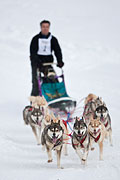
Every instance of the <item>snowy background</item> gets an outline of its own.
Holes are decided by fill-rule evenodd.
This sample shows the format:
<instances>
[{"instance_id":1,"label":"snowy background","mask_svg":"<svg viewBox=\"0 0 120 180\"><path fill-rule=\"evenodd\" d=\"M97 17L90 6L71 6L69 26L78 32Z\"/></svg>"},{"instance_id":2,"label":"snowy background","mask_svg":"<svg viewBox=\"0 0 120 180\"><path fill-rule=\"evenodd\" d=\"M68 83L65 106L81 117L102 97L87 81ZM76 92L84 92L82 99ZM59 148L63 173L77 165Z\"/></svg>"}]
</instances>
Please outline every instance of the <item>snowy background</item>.
<instances>
[{"instance_id":1,"label":"snowy background","mask_svg":"<svg viewBox=\"0 0 120 180\"><path fill-rule=\"evenodd\" d=\"M114 0L48 0L44 1L40 0L31 0L27 1L23 0L0 0L0 84L0 143L0 180L36 180L40 179L51 180L82 179L86 180L90 179L95 180L118 180L120 175L120 127L119 129L120 120L120 65L120 0ZM98 146L94 151L89 153L88 162L87 167L83 168L78 157L70 145L69 146L69 154L66 158L62 155L61 163L64 169L59 171L56 167L56 158L53 152L54 163L50 164L47 163L47 154L41 150L41 147L36 145L36 142L30 127L25 127L22 117L22 110L28 103L28 97L31 91L31 70L29 58L29 45L32 38L35 35L39 32L39 22L44 19L47 19L51 21L51 31L58 39L62 48L65 65L64 69L65 73L65 77L68 94L72 97L76 98L78 101L89 93L93 93L102 97L108 106L112 118L113 138L113 142L114 146L112 148L105 140L104 147L104 161L99 162L98 155Z\"/></svg>"}]
</instances>

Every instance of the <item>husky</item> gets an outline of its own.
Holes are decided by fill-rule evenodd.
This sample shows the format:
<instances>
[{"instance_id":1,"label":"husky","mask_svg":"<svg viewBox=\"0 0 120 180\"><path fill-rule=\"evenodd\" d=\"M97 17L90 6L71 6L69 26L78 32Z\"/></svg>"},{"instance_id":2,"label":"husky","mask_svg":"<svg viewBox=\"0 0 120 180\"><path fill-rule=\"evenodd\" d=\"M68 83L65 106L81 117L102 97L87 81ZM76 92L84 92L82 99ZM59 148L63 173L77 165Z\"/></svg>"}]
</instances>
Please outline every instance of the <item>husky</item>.
<instances>
[{"instance_id":1,"label":"husky","mask_svg":"<svg viewBox=\"0 0 120 180\"><path fill-rule=\"evenodd\" d=\"M95 111L95 117L93 118L95 118L99 117L101 122L103 123L107 131L107 133L106 137L109 137L109 141L111 146L113 145L112 142L112 134L111 119L109 113L109 112L106 106L102 105L102 106L97 107Z\"/></svg>"},{"instance_id":2,"label":"husky","mask_svg":"<svg viewBox=\"0 0 120 180\"><path fill-rule=\"evenodd\" d=\"M31 101L31 106L34 107L43 107L45 110L48 106L48 104L45 98L43 97L45 96L30 96L29 99L30 103Z\"/></svg>"},{"instance_id":3,"label":"husky","mask_svg":"<svg viewBox=\"0 0 120 180\"><path fill-rule=\"evenodd\" d=\"M37 141L37 144L40 145L41 143L41 134L42 124L41 126L42 122L43 118L44 118L44 114L43 114L41 109L39 108L41 107L37 108L30 106L26 106L23 111L23 118L26 125L30 125L35 136Z\"/></svg>"},{"instance_id":4,"label":"husky","mask_svg":"<svg viewBox=\"0 0 120 180\"><path fill-rule=\"evenodd\" d=\"M57 167L60 168L62 167L60 165L61 153L63 145L63 135L64 131L61 125L60 124L60 120L57 122L53 122L53 120L52 118L50 125L47 125L44 129L42 133L41 142L44 147L45 145L46 151L47 149L48 159L48 163L52 162L52 150L56 150L57 158Z\"/></svg>"},{"instance_id":5,"label":"husky","mask_svg":"<svg viewBox=\"0 0 120 180\"><path fill-rule=\"evenodd\" d=\"M72 145L79 157L80 157L81 161L81 162L84 166L86 163L89 150L90 141L90 137L88 132L87 129L87 125L84 123L83 118L81 121L80 118L76 117L76 118L73 128L72 144Z\"/></svg>"},{"instance_id":6,"label":"husky","mask_svg":"<svg viewBox=\"0 0 120 180\"><path fill-rule=\"evenodd\" d=\"M93 143L98 143L99 147L99 159L102 160L103 160L103 143L106 135L106 131L105 126L101 123L100 118L97 117L97 119L93 119L93 117L92 117L90 122L88 126L88 130L90 137L90 147L92 147Z\"/></svg>"},{"instance_id":7,"label":"husky","mask_svg":"<svg viewBox=\"0 0 120 180\"><path fill-rule=\"evenodd\" d=\"M38 96L34 97L35 96L30 96L29 99L31 103L31 105L30 106L26 106L23 111L23 119L26 125L30 125L35 136L37 141L37 144L40 145L41 143L41 138L42 122L44 118L45 110L46 106L47 108L47 103L44 97L42 96L43 97Z\"/></svg>"},{"instance_id":8,"label":"husky","mask_svg":"<svg viewBox=\"0 0 120 180\"><path fill-rule=\"evenodd\" d=\"M84 104L85 104L83 114L83 116L85 120L85 122L87 125L88 126L90 122L90 119L93 115L97 107L101 105L105 105L105 104L102 100L102 98L97 96L93 94L89 94L86 98Z\"/></svg>"},{"instance_id":9,"label":"husky","mask_svg":"<svg viewBox=\"0 0 120 180\"><path fill-rule=\"evenodd\" d=\"M64 155L67 156L68 155L67 148L68 137L69 131L68 133L67 123L64 122L66 121L61 120L60 117L55 117L53 113L49 112L48 108L45 115L45 116L42 122L42 128L44 129L46 126L51 124L51 121L53 118L53 122L58 122L59 118L60 120L60 124L62 128L64 131L63 138L64 144L63 145L63 149L62 147Z\"/></svg>"}]
</instances>

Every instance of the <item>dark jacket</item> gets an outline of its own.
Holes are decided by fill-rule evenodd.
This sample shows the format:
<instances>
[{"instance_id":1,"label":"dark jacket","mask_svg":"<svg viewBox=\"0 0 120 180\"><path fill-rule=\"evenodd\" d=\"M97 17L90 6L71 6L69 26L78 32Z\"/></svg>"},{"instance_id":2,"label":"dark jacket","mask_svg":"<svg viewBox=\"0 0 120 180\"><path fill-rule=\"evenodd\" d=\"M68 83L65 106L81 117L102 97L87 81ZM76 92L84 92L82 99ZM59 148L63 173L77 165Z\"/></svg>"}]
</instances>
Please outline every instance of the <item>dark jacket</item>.
<instances>
[{"instance_id":1,"label":"dark jacket","mask_svg":"<svg viewBox=\"0 0 120 180\"><path fill-rule=\"evenodd\" d=\"M41 38L47 38L49 37L51 33L50 33L46 36L42 35L41 32L40 33L33 37L33 38L30 45L30 57L32 61L35 61L36 57L40 57L39 58L42 62L43 63L49 62L53 62L53 57L52 53L51 55L37 55L38 49L38 39ZM53 50L56 57L58 63L61 63L62 61L62 54L60 46L57 39L53 36L52 35L51 44L51 53Z\"/></svg>"}]
</instances>

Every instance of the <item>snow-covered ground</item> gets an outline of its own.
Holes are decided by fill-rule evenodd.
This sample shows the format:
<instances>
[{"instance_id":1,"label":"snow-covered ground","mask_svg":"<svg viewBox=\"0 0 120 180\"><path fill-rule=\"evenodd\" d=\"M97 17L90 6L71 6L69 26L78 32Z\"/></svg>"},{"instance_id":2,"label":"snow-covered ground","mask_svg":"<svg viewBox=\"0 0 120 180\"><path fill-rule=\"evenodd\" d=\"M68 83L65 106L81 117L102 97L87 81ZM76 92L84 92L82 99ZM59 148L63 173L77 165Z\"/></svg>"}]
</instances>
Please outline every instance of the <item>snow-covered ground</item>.
<instances>
[{"instance_id":1,"label":"snow-covered ground","mask_svg":"<svg viewBox=\"0 0 120 180\"><path fill-rule=\"evenodd\" d=\"M31 0L27 1L23 0L1 0L0 3L0 43L0 81L1 85L0 90L1 91L0 96L0 180L36 180L44 178L46 180L50 180L82 179L86 180L90 179L111 180L118 180L120 175L120 130L119 126L120 108L120 83L119 79L120 75L120 21L120 4L119 0L59 0L48 0L44 1L40 0ZM53 152L54 161L51 165L47 163L47 154L41 150L41 147L36 145L36 142L30 127L26 127L23 122L22 113L24 106L28 104L28 96L30 95L31 87L31 72L29 58L29 45L32 37L39 32L39 22L44 19L48 19L52 22L51 31L58 38L62 48L64 58L65 66L64 68L66 84L68 93L79 101L82 98L91 92L103 97L109 109L112 118L113 138L113 142L114 146L112 148L105 140L104 147L104 161L98 161L98 146L94 151L89 153L88 161L88 165L83 168L78 157L70 145L69 146L69 154L66 158L62 155L61 163L64 169L58 170L56 167L56 158Z\"/></svg>"}]
</instances>

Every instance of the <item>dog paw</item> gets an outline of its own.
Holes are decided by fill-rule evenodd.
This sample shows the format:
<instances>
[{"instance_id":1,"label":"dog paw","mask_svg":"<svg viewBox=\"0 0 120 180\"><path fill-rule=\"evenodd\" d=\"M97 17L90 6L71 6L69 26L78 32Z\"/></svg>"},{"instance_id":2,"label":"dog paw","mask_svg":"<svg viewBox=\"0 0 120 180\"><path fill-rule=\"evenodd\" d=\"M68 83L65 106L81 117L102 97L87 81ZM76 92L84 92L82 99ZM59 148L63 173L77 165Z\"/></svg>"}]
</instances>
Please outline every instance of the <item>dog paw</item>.
<instances>
[{"instance_id":1,"label":"dog paw","mask_svg":"<svg viewBox=\"0 0 120 180\"><path fill-rule=\"evenodd\" d=\"M49 160L46 162L50 163L54 160Z\"/></svg>"},{"instance_id":2,"label":"dog paw","mask_svg":"<svg viewBox=\"0 0 120 180\"><path fill-rule=\"evenodd\" d=\"M101 157L98 159L101 161L103 161L103 158Z\"/></svg>"},{"instance_id":3,"label":"dog paw","mask_svg":"<svg viewBox=\"0 0 120 180\"><path fill-rule=\"evenodd\" d=\"M60 167L60 169L64 169L64 167Z\"/></svg>"},{"instance_id":4,"label":"dog paw","mask_svg":"<svg viewBox=\"0 0 120 180\"><path fill-rule=\"evenodd\" d=\"M64 167L59 166L56 168L60 169L64 169Z\"/></svg>"},{"instance_id":5,"label":"dog paw","mask_svg":"<svg viewBox=\"0 0 120 180\"><path fill-rule=\"evenodd\" d=\"M37 143L37 145L41 145L41 143Z\"/></svg>"},{"instance_id":6,"label":"dog paw","mask_svg":"<svg viewBox=\"0 0 120 180\"><path fill-rule=\"evenodd\" d=\"M64 153L65 156L68 156L68 153Z\"/></svg>"},{"instance_id":7,"label":"dog paw","mask_svg":"<svg viewBox=\"0 0 120 180\"><path fill-rule=\"evenodd\" d=\"M81 162L82 165L86 165L86 160L84 159L82 159Z\"/></svg>"},{"instance_id":8,"label":"dog paw","mask_svg":"<svg viewBox=\"0 0 120 180\"><path fill-rule=\"evenodd\" d=\"M92 151L96 148L92 147L91 150Z\"/></svg>"},{"instance_id":9,"label":"dog paw","mask_svg":"<svg viewBox=\"0 0 120 180\"><path fill-rule=\"evenodd\" d=\"M45 146L42 146L42 150L45 151Z\"/></svg>"}]
</instances>

